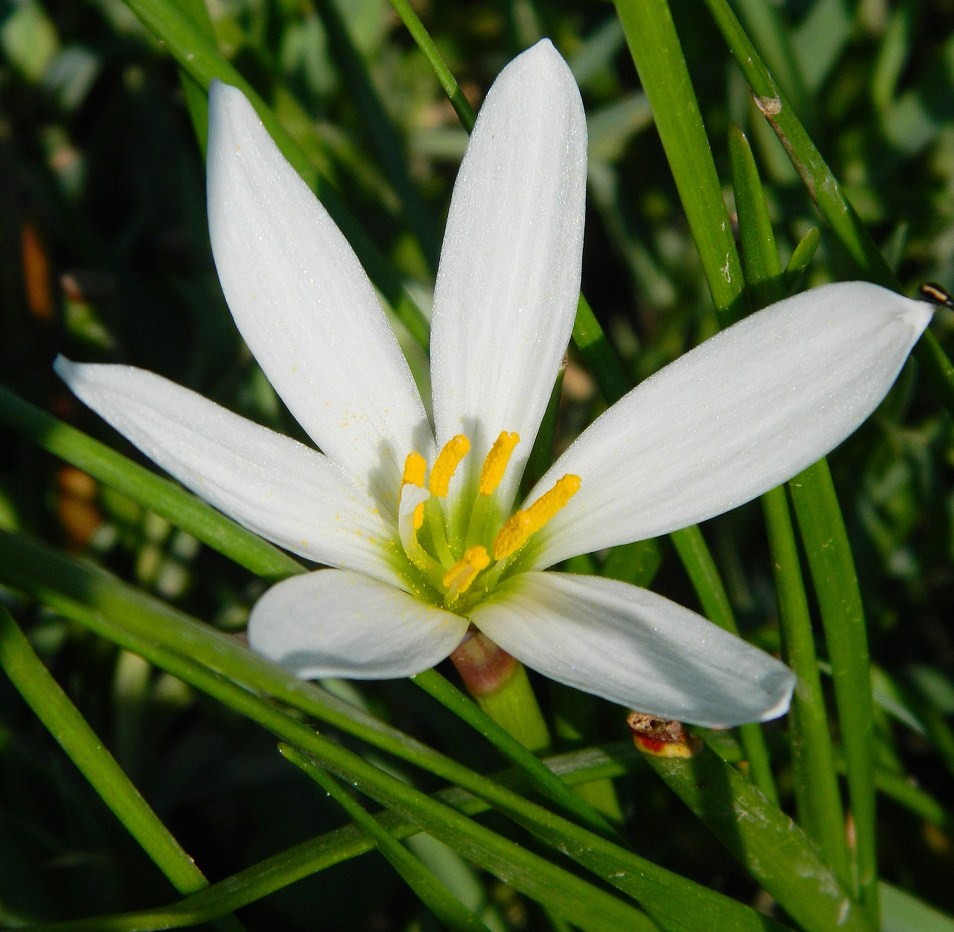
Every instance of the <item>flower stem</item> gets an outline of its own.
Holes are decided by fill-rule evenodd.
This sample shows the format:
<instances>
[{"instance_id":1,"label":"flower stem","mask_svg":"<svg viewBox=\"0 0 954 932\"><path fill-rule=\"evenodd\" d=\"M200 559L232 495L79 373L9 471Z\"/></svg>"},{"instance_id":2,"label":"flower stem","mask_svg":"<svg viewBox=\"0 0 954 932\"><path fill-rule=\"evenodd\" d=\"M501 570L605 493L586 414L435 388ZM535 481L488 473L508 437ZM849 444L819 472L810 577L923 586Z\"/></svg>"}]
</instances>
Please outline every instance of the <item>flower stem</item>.
<instances>
[{"instance_id":1,"label":"flower stem","mask_svg":"<svg viewBox=\"0 0 954 932\"><path fill-rule=\"evenodd\" d=\"M478 631L463 643L451 654L451 658L469 692L484 712L533 752L542 752L551 746L550 734L525 669L522 664Z\"/></svg>"}]
</instances>

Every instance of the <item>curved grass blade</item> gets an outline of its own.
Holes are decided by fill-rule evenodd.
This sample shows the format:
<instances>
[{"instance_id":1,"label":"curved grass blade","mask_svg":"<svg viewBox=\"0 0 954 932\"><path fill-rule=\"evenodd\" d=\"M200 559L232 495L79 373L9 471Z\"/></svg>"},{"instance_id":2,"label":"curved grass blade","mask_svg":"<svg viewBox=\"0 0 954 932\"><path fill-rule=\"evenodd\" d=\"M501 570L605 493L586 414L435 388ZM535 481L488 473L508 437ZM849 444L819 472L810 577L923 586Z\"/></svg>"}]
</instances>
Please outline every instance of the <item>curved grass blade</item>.
<instances>
[{"instance_id":1,"label":"curved grass blade","mask_svg":"<svg viewBox=\"0 0 954 932\"><path fill-rule=\"evenodd\" d=\"M491 781L377 720L244 650L236 641L119 582L104 571L7 532L0 532L0 580L28 593L104 637L132 651L205 692L322 761L328 770L340 772L327 761L344 751L278 711L272 702L258 698L260 692L327 722L375 746L468 789L546 842L638 901L663 928L695 928L714 920L727 929L763 929L769 921L744 905L657 866Z\"/></svg>"},{"instance_id":2,"label":"curved grass blade","mask_svg":"<svg viewBox=\"0 0 954 932\"><path fill-rule=\"evenodd\" d=\"M206 887L209 882L151 808L69 698L46 668L15 621L4 606L0 604L0 665L20 694L64 751L135 840L180 893L191 893Z\"/></svg>"},{"instance_id":3,"label":"curved grass blade","mask_svg":"<svg viewBox=\"0 0 954 932\"><path fill-rule=\"evenodd\" d=\"M376 847L423 903L444 926L453 932L488 931L486 926L472 913L409 851L328 774L297 749L285 744L279 744L279 752L315 782L343 808L353 823L372 839Z\"/></svg>"}]
</instances>

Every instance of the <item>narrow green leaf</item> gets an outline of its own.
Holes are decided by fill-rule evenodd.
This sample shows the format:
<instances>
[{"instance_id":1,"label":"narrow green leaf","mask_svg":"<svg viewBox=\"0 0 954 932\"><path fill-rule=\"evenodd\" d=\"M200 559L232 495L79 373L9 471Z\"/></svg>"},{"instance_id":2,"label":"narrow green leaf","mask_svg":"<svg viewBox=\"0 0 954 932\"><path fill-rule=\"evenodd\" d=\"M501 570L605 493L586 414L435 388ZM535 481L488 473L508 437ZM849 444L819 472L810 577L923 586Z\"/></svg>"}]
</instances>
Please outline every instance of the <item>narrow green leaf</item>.
<instances>
[{"instance_id":1,"label":"narrow green leaf","mask_svg":"<svg viewBox=\"0 0 954 932\"><path fill-rule=\"evenodd\" d=\"M469 133L472 129L475 121L475 113L423 24L408 0L391 0L391 4L417 45L425 55L463 126Z\"/></svg>"},{"instance_id":2,"label":"narrow green leaf","mask_svg":"<svg viewBox=\"0 0 954 932\"><path fill-rule=\"evenodd\" d=\"M794 292L810 263L821 241L821 233L817 227L811 227L797 244L790 258L784 273L784 282L786 295Z\"/></svg>"},{"instance_id":3,"label":"narrow green leaf","mask_svg":"<svg viewBox=\"0 0 954 932\"><path fill-rule=\"evenodd\" d=\"M779 621L787 661L799 678L789 719L795 776L793 783L800 823L818 844L843 886L853 890L853 878L826 709L814 643L807 597L805 592L796 542L784 489L775 488L761 497L768 532L779 613ZM757 308L785 297L779 258L756 163L744 134L736 127L730 130L729 143L745 274Z\"/></svg>"},{"instance_id":4,"label":"narrow green leaf","mask_svg":"<svg viewBox=\"0 0 954 932\"><path fill-rule=\"evenodd\" d=\"M180 893L191 893L209 885L203 874L154 812L44 665L6 608L0 605L0 666L46 728L126 829Z\"/></svg>"},{"instance_id":5,"label":"narrow green leaf","mask_svg":"<svg viewBox=\"0 0 954 932\"><path fill-rule=\"evenodd\" d=\"M827 463L823 460L806 469L788 484L819 604L832 671L841 737L847 768L847 781L856 842L857 881L862 899L874 917L878 916L874 770L874 723L870 663L862 602L846 529Z\"/></svg>"},{"instance_id":6,"label":"narrow green leaf","mask_svg":"<svg viewBox=\"0 0 954 932\"><path fill-rule=\"evenodd\" d=\"M0 581L25 591L78 622L193 685L320 760L329 769L353 781L353 774L330 765L341 750L278 711L272 702L259 699L256 693L263 692L399 757L466 788L558 850L566 854L636 900L665 928L692 928L714 919L727 929L762 929L767 921L742 904L663 869L483 777L405 735L248 652L232 639L125 585L101 569L70 558L42 545L0 530Z\"/></svg>"},{"instance_id":7,"label":"narrow green leaf","mask_svg":"<svg viewBox=\"0 0 954 932\"><path fill-rule=\"evenodd\" d=\"M194 926L253 903L301 879L373 850L373 839L354 825L342 827L289 848L216 883L197 893L164 907L61 924L51 927L60 930L90 930L94 932L117 932L136 929L179 928ZM580 753L549 758L546 764L570 783L612 778L626 773L636 760L638 754L630 741L622 745L604 750L592 749ZM434 798L466 815L475 815L488 810L488 804L457 787L437 791ZM395 839L404 839L420 833L415 824L387 809L374 815L375 820ZM516 773L493 775L502 782L513 782Z\"/></svg>"},{"instance_id":8,"label":"narrow green leaf","mask_svg":"<svg viewBox=\"0 0 954 932\"><path fill-rule=\"evenodd\" d=\"M281 743L279 749L283 756L304 772L341 806L353 823L372 839L376 847L435 917L449 930L487 930L486 926L458 900L450 892L413 854L403 847L397 839L330 776L309 758L296 749Z\"/></svg>"},{"instance_id":9,"label":"narrow green leaf","mask_svg":"<svg viewBox=\"0 0 954 932\"><path fill-rule=\"evenodd\" d=\"M663 0L616 0L616 7L642 85L652 107L654 118L701 260L712 298L722 323L729 323L742 316L744 308L742 272L710 147L686 64L667 3Z\"/></svg>"},{"instance_id":10,"label":"narrow green leaf","mask_svg":"<svg viewBox=\"0 0 954 932\"><path fill-rule=\"evenodd\" d=\"M700 820L707 825L731 853L765 888L803 929L820 932L831 930L870 930L874 928L865 910L845 891L804 832L783 813L769 803L757 789L707 747L691 758L665 758L646 755L647 761Z\"/></svg>"}]
</instances>

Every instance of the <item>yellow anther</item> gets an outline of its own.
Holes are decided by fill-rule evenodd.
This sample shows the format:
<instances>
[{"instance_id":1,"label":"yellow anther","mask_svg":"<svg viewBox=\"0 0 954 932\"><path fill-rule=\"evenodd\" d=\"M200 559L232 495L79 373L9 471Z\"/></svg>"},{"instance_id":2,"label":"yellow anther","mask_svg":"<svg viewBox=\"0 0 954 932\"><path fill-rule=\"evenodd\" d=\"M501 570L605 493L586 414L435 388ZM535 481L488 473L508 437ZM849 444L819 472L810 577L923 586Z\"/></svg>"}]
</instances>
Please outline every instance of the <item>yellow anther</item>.
<instances>
[{"instance_id":1,"label":"yellow anther","mask_svg":"<svg viewBox=\"0 0 954 932\"><path fill-rule=\"evenodd\" d=\"M443 498L447 495L450 482L458 466L470 449L470 440L461 433L450 439L439 454L432 468L429 483L429 490L436 497Z\"/></svg>"},{"instance_id":2,"label":"yellow anther","mask_svg":"<svg viewBox=\"0 0 954 932\"><path fill-rule=\"evenodd\" d=\"M443 585L453 599L468 589L481 571L489 565L490 558L485 548L479 545L466 550L462 559L457 562L443 577Z\"/></svg>"},{"instance_id":3,"label":"yellow anther","mask_svg":"<svg viewBox=\"0 0 954 932\"><path fill-rule=\"evenodd\" d=\"M488 496L495 492L503 477L514 449L520 439L519 433L502 431L493 445L486 458L482 467L479 482L479 491L481 495Z\"/></svg>"},{"instance_id":4,"label":"yellow anther","mask_svg":"<svg viewBox=\"0 0 954 932\"><path fill-rule=\"evenodd\" d=\"M414 509L412 517L412 521L414 530L416 533L422 527L424 520L424 503L420 502Z\"/></svg>"},{"instance_id":5,"label":"yellow anther","mask_svg":"<svg viewBox=\"0 0 954 932\"><path fill-rule=\"evenodd\" d=\"M405 463L402 481L402 486L410 484L423 488L426 472L426 462L423 456L415 451L411 451L407 457Z\"/></svg>"},{"instance_id":6,"label":"yellow anther","mask_svg":"<svg viewBox=\"0 0 954 932\"><path fill-rule=\"evenodd\" d=\"M493 551L495 560L501 560L522 548L529 538L547 524L567 503L578 490L581 483L580 477L572 474L566 474L548 491L541 496L527 508L515 513L503 524L494 542Z\"/></svg>"}]
</instances>

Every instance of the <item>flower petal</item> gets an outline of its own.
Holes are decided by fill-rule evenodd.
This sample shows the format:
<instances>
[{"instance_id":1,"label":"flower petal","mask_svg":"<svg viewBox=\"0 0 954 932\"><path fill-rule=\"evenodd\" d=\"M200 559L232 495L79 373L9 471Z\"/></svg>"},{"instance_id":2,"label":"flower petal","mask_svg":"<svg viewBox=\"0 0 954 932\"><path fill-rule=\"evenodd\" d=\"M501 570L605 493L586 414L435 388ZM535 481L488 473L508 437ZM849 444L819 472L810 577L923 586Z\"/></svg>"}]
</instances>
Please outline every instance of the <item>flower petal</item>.
<instances>
[{"instance_id":1,"label":"flower petal","mask_svg":"<svg viewBox=\"0 0 954 932\"><path fill-rule=\"evenodd\" d=\"M320 203L280 153L241 91L217 82L211 87L208 156L208 213L213 252L222 289L239 330L270 381L294 416L324 452L373 490L382 506L393 511L405 456L415 447L428 454L430 431L417 389L372 287L351 248Z\"/></svg>"},{"instance_id":2,"label":"flower petal","mask_svg":"<svg viewBox=\"0 0 954 932\"><path fill-rule=\"evenodd\" d=\"M466 619L430 605L402 591L358 573L339 570L323 570L282 581L270 589L256 604L249 619L248 634L251 648L305 678L336 676L360 679L394 678L416 674L445 659L459 644L469 626Z\"/></svg>"},{"instance_id":3,"label":"flower petal","mask_svg":"<svg viewBox=\"0 0 954 932\"><path fill-rule=\"evenodd\" d=\"M499 495L513 493L536 434L570 336L579 293L586 179L586 123L578 88L565 62L546 39L512 61L499 75L483 103L454 189L436 284L431 344L431 362L436 432L440 445L458 433L466 433L474 444L468 466L475 471L501 431L517 431L522 439Z\"/></svg>"},{"instance_id":4,"label":"flower petal","mask_svg":"<svg viewBox=\"0 0 954 932\"><path fill-rule=\"evenodd\" d=\"M493 641L532 668L553 679L627 707L658 716L711 727L731 727L745 722L769 720L787 712L795 681L794 674L779 661L666 598L618 581L589 576L534 572L519 574L504 583L491 599L476 606L470 618Z\"/></svg>"},{"instance_id":5,"label":"flower petal","mask_svg":"<svg viewBox=\"0 0 954 932\"><path fill-rule=\"evenodd\" d=\"M700 522L738 506L788 479L838 445L862 423L883 399L934 310L930 304L908 300L873 284L859 282L822 286L773 305L718 334L642 383L591 425L545 475L529 498L550 487L558 477L568 472L582 477L580 491L540 534L532 564L537 569L576 554L630 541L645 539Z\"/></svg>"},{"instance_id":6,"label":"flower petal","mask_svg":"<svg viewBox=\"0 0 954 932\"><path fill-rule=\"evenodd\" d=\"M75 394L154 461L211 504L252 531L293 552L322 563L357 568L389 582L397 578L386 557L395 535L365 492L353 484L331 460L299 443L243 418L197 394L148 371L126 366L74 364L59 356L54 367Z\"/></svg>"}]
</instances>

